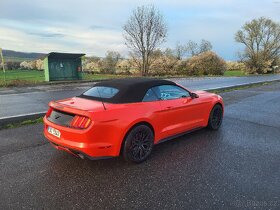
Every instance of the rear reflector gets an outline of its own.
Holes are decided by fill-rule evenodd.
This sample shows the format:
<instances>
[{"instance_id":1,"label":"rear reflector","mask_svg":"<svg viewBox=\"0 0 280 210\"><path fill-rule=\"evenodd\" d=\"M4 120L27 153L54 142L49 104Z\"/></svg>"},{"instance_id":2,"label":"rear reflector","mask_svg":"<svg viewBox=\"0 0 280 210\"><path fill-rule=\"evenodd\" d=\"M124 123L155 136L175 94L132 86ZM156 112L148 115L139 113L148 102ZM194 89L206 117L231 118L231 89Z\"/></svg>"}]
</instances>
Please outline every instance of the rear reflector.
<instances>
[{"instance_id":1,"label":"rear reflector","mask_svg":"<svg viewBox=\"0 0 280 210\"><path fill-rule=\"evenodd\" d=\"M76 128L82 129L86 129L90 125L91 121L88 117L76 115L75 116L72 121L71 123L71 127Z\"/></svg>"}]
</instances>

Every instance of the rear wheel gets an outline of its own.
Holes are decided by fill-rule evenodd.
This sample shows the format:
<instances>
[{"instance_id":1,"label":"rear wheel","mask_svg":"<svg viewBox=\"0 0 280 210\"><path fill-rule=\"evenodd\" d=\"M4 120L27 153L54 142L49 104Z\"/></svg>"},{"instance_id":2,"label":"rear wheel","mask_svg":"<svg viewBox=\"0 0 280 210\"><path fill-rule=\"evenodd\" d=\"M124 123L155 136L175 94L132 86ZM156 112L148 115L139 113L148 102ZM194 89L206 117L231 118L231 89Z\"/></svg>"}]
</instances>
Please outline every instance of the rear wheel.
<instances>
[{"instance_id":1,"label":"rear wheel","mask_svg":"<svg viewBox=\"0 0 280 210\"><path fill-rule=\"evenodd\" d=\"M213 130L217 130L221 126L223 118L223 109L221 105L220 104L216 104L211 111L208 122L208 128L209 128Z\"/></svg>"},{"instance_id":2,"label":"rear wheel","mask_svg":"<svg viewBox=\"0 0 280 210\"><path fill-rule=\"evenodd\" d=\"M138 125L131 130L126 137L124 141L122 152L122 154L125 160L130 161L137 163L138 163L142 162L148 158L152 151L152 150L154 143L154 136L153 132L148 126L144 125Z\"/></svg>"}]
</instances>

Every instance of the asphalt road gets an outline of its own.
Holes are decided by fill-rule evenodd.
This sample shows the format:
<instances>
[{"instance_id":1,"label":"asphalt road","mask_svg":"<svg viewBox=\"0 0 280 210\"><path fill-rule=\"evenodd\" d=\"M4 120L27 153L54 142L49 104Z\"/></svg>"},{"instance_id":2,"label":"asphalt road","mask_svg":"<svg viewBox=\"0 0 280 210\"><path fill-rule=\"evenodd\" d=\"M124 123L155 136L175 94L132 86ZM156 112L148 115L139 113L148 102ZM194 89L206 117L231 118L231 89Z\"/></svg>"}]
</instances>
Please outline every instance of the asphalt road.
<instances>
[{"instance_id":1,"label":"asphalt road","mask_svg":"<svg viewBox=\"0 0 280 210\"><path fill-rule=\"evenodd\" d=\"M176 139L160 144L155 147L150 159L141 164L132 164L124 162L121 158L95 161L82 160L72 156L65 152L55 150L44 138L42 132L42 124L26 126L12 129L0 130L0 209L124 209L268 209L280 209L280 93L280 82L271 85L254 88L223 93L225 104L225 114L222 127L217 131L211 131L203 129Z\"/></svg>"},{"instance_id":2,"label":"asphalt road","mask_svg":"<svg viewBox=\"0 0 280 210\"><path fill-rule=\"evenodd\" d=\"M74 96L79 95L87 89L91 87L94 83L83 83L81 84L59 85L54 85L27 87L0 89L0 119L4 117L8 117L46 111L48 107L48 102L52 100L56 100L60 99ZM221 87L225 87L242 84L246 84L254 82L269 81L278 79L280 81L280 74L276 75L257 76L239 77L209 77L181 79L171 79L177 82L192 90L198 90L213 89Z\"/></svg>"}]
</instances>

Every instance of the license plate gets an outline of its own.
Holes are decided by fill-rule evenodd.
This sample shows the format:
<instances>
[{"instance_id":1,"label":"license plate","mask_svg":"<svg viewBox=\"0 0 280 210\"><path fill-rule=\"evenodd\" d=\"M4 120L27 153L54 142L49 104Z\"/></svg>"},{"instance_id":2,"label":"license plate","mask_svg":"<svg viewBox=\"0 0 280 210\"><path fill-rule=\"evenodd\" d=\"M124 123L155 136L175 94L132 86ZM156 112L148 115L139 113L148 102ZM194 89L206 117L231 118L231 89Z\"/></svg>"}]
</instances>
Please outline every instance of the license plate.
<instances>
[{"instance_id":1,"label":"license plate","mask_svg":"<svg viewBox=\"0 0 280 210\"><path fill-rule=\"evenodd\" d=\"M56 129L49 126L48 128L48 132L53 135L59 138L60 138L61 134L59 130Z\"/></svg>"}]
</instances>

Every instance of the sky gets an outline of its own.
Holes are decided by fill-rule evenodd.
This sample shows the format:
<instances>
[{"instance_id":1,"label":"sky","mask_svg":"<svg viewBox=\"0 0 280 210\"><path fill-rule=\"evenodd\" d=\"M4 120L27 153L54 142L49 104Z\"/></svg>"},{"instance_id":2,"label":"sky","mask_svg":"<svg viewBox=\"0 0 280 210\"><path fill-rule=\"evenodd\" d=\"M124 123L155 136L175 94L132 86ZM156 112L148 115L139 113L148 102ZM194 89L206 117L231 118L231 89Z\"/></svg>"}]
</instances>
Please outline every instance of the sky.
<instances>
[{"instance_id":1,"label":"sky","mask_svg":"<svg viewBox=\"0 0 280 210\"><path fill-rule=\"evenodd\" d=\"M280 0L168 0L160 0L156 1L146 0L62 0L0 0L0 47L11 50L27 52L35 52L48 53L53 51L58 52L86 53L89 57L93 55L103 57L108 50L119 51L124 57L128 55L128 50L124 43L123 32L123 26L135 8L142 5L154 5L164 17L168 30L167 40L160 48L168 47L173 48L179 43L184 44L191 40L198 42L202 39L209 40L213 46L213 50L226 60L234 60L238 59L237 52L242 50L243 46L234 41L234 35L242 26L247 21L264 16L270 18L276 22L280 22Z\"/></svg>"}]
</instances>

